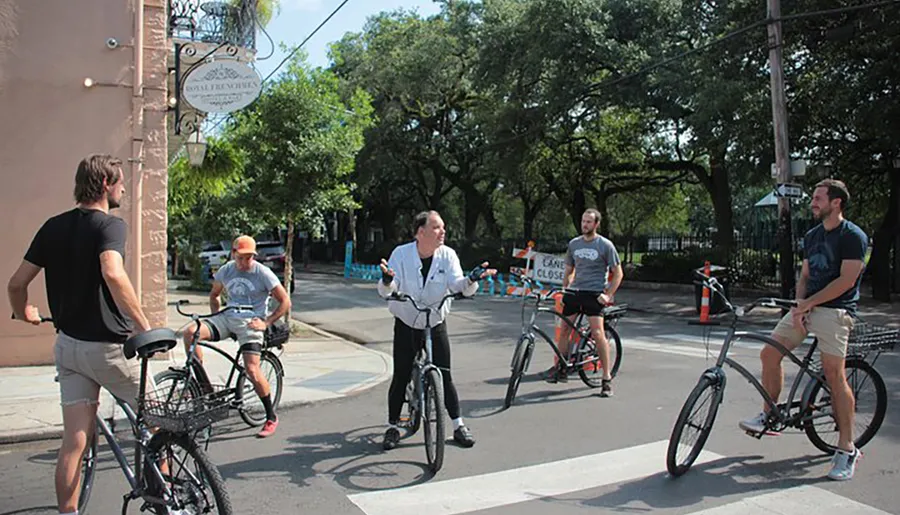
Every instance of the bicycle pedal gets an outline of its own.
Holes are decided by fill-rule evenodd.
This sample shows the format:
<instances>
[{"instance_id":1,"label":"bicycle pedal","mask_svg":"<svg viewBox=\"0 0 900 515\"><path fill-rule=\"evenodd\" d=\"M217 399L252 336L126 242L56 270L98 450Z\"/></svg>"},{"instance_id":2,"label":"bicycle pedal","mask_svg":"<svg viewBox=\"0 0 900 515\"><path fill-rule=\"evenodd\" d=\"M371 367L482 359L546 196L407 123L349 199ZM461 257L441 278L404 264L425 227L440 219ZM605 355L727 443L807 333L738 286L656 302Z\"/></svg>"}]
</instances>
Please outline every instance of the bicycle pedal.
<instances>
[{"instance_id":1,"label":"bicycle pedal","mask_svg":"<svg viewBox=\"0 0 900 515\"><path fill-rule=\"evenodd\" d=\"M764 436L780 436L782 433L775 431L767 430L760 432L756 432L747 430L745 433L747 435L760 440Z\"/></svg>"}]
</instances>

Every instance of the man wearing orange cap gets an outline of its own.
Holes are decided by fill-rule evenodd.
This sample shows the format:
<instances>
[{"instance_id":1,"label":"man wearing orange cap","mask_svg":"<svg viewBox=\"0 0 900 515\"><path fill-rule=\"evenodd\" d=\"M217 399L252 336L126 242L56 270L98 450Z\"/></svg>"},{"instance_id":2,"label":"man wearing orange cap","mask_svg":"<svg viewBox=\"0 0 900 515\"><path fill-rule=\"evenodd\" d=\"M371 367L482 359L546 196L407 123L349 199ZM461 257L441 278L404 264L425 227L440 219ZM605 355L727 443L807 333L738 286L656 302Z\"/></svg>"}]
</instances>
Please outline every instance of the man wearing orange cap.
<instances>
[{"instance_id":1,"label":"man wearing orange cap","mask_svg":"<svg viewBox=\"0 0 900 515\"><path fill-rule=\"evenodd\" d=\"M211 313L217 313L220 309L220 295L226 291L229 303L238 306L253 306L250 310L230 310L204 320L200 327L199 338L204 341L218 341L233 334L238 341L248 376L266 411L266 423L257 436L261 438L271 436L275 431L278 421L272 401L269 384L260 369L260 357L266 329L283 317L291 309L291 300L286 290L272 271L255 260L256 253L256 241L251 236L243 235L235 239L232 246L232 259L216 272L209 298ZM268 307L270 297L275 297L279 307L270 313ZM191 345L193 332L185 331L184 338L186 349ZM202 354L198 346L195 353L202 362Z\"/></svg>"}]
</instances>

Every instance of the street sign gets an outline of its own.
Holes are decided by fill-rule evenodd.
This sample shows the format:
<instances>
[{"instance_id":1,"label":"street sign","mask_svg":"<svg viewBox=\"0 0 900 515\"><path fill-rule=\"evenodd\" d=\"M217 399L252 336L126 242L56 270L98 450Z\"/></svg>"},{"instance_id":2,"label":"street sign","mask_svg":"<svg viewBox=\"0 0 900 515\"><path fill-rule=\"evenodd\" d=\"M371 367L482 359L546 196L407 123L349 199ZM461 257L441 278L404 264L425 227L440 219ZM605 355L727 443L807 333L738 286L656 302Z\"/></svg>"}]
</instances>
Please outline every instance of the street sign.
<instances>
[{"instance_id":1,"label":"street sign","mask_svg":"<svg viewBox=\"0 0 900 515\"><path fill-rule=\"evenodd\" d=\"M534 262L534 273L533 277L537 280L545 284L562 285L565 267L564 258L551 254L535 253Z\"/></svg>"},{"instance_id":2,"label":"street sign","mask_svg":"<svg viewBox=\"0 0 900 515\"><path fill-rule=\"evenodd\" d=\"M797 199L802 198L803 194L801 186L797 184L787 183L780 183L775 187L774 193L776 197L791 198Z\"/></svg>"}]
</instances>

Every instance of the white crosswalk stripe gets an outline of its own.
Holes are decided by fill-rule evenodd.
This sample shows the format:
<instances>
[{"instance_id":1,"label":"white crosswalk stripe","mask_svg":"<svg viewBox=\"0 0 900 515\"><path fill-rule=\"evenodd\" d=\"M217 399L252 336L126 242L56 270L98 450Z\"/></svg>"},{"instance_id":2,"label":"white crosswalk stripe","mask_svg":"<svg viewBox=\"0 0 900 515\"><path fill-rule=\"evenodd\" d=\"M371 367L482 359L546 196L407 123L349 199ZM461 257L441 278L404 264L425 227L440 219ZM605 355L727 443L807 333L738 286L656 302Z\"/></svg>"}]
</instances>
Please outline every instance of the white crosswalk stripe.
<instances>
[{"instance_id":1,"label":"white crosswalk stripe","mask_svg":"<svg viewBox=\"0 0 900 515\"><path fill-rule=\"evenodd\" d=\"M890 515L886 512L878 509L813 486L802 486L751 497L736 502L695 512L689 515L754 515L762 513L787 514L813 513L818 514L864 515Z\"/></svg>"},{"instance_id":2,"label":"white crosswalk stripe","mask_svg":"<svg viewBox=\"0 0 900 515\"><path fill-rule=\"evenodd\" d=\"M653 443L596 454L498 472L424 484L400 489L350 495L349 499L369 515L454 515L588 489L636 479L660 472L668 441L658 441ZM721 457L705 450L698 458L698 463L708 462Z\"/></svg>"},{"instance_id":3,"label":"white crosswalk stripe","mask_svg":"<svg viewBox=\"0 0 900 515\"><path fill-rule=\"evenodd\" d=\"M347 497L366 515L457 515L563 495L596 488L635 481L665 472L664 459L668 441L659 441L651 443L595 454L490 473L427 483L405 488L352 494ZM753 496L719 506L694 512L687 515L738 515L815 513L819 515L883 515L887 512L813 486L801 486ZM695 466L724 458L712 452L703 451L696 461Z\"/></svg>"}]
</instances>

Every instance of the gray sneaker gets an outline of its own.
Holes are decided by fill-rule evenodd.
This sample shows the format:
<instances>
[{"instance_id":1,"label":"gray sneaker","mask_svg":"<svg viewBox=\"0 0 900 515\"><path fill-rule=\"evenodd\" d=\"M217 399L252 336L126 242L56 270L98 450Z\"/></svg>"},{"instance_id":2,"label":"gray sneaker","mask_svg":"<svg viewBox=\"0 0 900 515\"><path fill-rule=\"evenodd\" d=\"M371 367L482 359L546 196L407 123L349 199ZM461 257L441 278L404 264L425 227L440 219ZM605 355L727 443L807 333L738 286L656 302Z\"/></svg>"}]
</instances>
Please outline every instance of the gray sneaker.
<instances>
[{"instance_id":1,"label":"gray sneaker","mask_svg":"<svg viewBox=\"0 0 900 515\"><path fill-rule=\"evenodd\" d=\"M753 433L762 433L765 429L767 416L764 412L760 412L756 417L739 422L739 426L742 430Z\"/></svg>"},{"instance_id":2,"label":"gray sneaker","mask_svg":"<svg viewBox=\"0 0 900 515\"><path fill-rule=\"evenodd\" d=\"M830 479L838 481L846 481L852 479L861 456L859 449L856 448L850 453L840 450L836 451L832 459L832 467L828 475Z\"/></svg>"}]
</instances>

